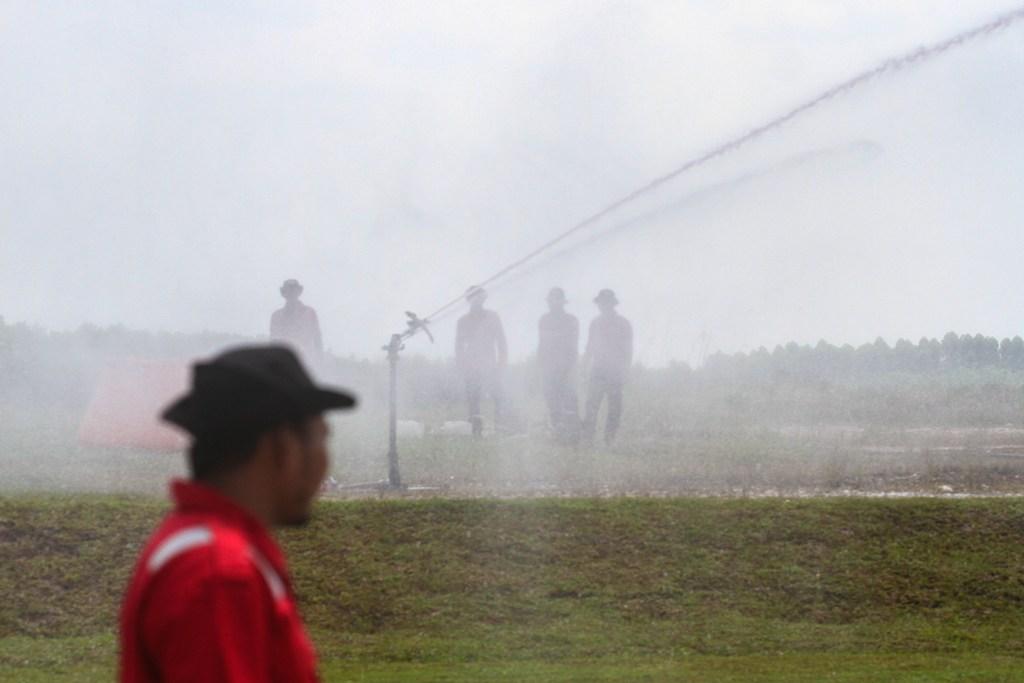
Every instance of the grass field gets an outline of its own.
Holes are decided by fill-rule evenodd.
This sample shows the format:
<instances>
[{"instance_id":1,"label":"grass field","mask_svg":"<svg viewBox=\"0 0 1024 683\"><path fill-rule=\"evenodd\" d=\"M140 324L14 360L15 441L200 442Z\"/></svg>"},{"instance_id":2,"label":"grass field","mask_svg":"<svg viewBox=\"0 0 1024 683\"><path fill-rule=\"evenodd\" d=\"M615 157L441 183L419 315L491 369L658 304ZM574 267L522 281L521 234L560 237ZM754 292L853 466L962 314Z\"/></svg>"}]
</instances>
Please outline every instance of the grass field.
<instances>
[{"instance_id":1,"label":"grass field","mask_svg":"<svg viewBox=\"0 0 1024 683\"><path fill-rule=\"evenodd\" d=\"M326 681L1024 681L1024 501L1016 498L959 500L767 499L614 499L517 500L325 501L312 527L283 534L304 613L321 655ZM165 508L153 498L17 495L0 500L0 681L110 681L116 650L114 632L117 603L138 546Z\"/></svg>"},{"instance_id":2,"label":"grass field","mask_svg":"<svg viewBox=\"0 0 1024 683\"><path fill-rule=\"evenodd\" d=\"M830 496L911 494L1024 495L1024 427L887 429L828 425L809 427L744 428L730 426L657 437L629 431L612 448L576 449L555 445L543 430L482 440L436 435L399 440L403 480L409 485L431 487L430 495L469 498L549 497L656 496ZM0 495L54 492L162 495L168 478L185 473L182 455L85 446L75 441L75 421L45 421L35 415L21 416L0 413ZM344 416L335 419L332 473L342 485L379 481L387 476L386 433L365 416L353 423ZM332 497L357 498L377 495L374 491L340 489Z\"/></svg>"}]
</instances>

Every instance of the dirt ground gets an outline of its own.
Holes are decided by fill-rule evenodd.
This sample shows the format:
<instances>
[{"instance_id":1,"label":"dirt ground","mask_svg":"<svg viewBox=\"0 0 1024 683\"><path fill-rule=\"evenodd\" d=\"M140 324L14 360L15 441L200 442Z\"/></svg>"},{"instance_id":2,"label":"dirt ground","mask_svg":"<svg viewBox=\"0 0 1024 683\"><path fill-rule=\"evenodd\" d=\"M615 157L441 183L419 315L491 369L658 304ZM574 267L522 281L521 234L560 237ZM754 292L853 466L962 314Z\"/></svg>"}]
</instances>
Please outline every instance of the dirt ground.
<instances>
[{"instance_id":1,"label":"dirt ground","mask_svg":"<svg viewBox=\"0 0 1024 683\"><path fill-rule=\"evenodd\" d=\"M376 460L340 460L335 473L337 484L327 492L331 497L401 496L508 497L531 496L848 496L995 496L1024 494L1024 429L1014 428L869 430L856 427L837 426L821 428L796 427L734 432L695 432L668 439L630 435L611 447L577 448L558 446L545 438L517 436L473 441L467 438L425 437L399 443L403 491L377 486L384 471L384 449Z\"/></svg>"},{"instance_id":2,"label":"dirt ground","mask_svg":"<svg viewBox=\"0 0 1024 683\"><path fill-rule=\"evenodd\" d=\"M478 441L463 435L428 434L399 440L400 491L380 485L387 477L386 442L339 431L334 438L332 478L324 493L333 498L412 496L478 497L667 496L983 496L1024 495L1024 428L871 430L857 427L833 426L683 433L664 438L625 433L616 445L587 448L557 445L543 433L491 436ZM181 454L92 448L66 443L47 444L24 439L0 453L1 492L102 492L162 495L169 478L186 474Z\"/></svg>"}]
</instances>

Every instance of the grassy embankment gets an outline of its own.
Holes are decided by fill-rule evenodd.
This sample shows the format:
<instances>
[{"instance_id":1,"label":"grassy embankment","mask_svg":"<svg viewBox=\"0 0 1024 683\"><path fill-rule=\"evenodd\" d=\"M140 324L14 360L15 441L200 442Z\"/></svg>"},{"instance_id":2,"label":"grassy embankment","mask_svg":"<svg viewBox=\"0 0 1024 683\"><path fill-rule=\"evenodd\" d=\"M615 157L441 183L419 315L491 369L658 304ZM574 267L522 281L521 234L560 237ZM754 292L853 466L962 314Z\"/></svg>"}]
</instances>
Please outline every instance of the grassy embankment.
<instances>
[{"instance_id":1,"label":"grassy embankment","mask_svg":"<svg viewBox=\"0 0 1024 683\"><path fill-rule=\"evenodd\" d=\"M322 504L313 528L284 534L303 609L319 649L327 681L467 681L474 680L637 681L1024 681L1024 562L1024 500L686 500L615 499L598 500L351 502ZM0 681L99 681L112 679L116 605L138 546L164 507L149 499L85 497L9 497L0 501Z\"/></svg>"}]
</instances>

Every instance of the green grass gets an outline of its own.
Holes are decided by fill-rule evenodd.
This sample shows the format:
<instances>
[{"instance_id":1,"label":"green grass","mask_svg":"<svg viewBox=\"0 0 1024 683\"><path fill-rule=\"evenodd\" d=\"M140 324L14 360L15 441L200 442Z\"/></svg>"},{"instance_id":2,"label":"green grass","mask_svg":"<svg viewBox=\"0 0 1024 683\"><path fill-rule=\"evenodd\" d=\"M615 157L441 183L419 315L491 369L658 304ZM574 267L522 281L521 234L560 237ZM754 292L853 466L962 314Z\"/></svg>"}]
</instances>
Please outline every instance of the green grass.
<instances>
[{"instance_id":1,"label":"green grass","mask_svg":"<svg viewBox=\"0 0 1024 683\"><path fill-rule=\"evenodd\" d=\"M634 683L650 682L723 683L816 683L823 681L846 683L874 683L880 681L899 683L1015 683L1021 679L1024 660L1008 656L970 655L867 655L773 654L723 657L694 655L668 659L616 657L556 662L533 661L423 663L419 662L351 663L328 661L320 668L323 678L334 683L384 683L396 681L443 683L465 683L481 681L581 683L623 681ZM9 657L18 653L39 657L34 667L18 666L0 669L0 683L76 683L113 680L114 670L109 662L70 662L68 658L39 653L41 649L81 651L83 644L49 640L33 643L23 649L4 641L0 650Z\"/></svg>"},{"instance_id":2,"label":"green grass","mask_svg":"<svg viewBox=\"0 0 1024 683\"><path fill-rule=\"evenodd\" d=\"M328 666L323 673L332 681L378 683L399 680L461 683L472 681L542 681L582 683L597 681L708 683L817 683L823 681L846 683L873 683L884 681L897 683L994 682L1014 682L1022 680L1022 661L1011 657L885 656L841 655L835 656L781 655L727 657L699 656L669 660L621 659L559 663L530 662L442 665L366 666Z\"/></svg>"},{"instance_id":3,"label":"green grass","mask_svg":"<svg viewBox=\"0 0 1024 683\"><path fill-rule=\"evenodd\" d=\"M282 534L304 613L330 681L468 681L472 680L631 681L1024 681L1024 591L1024 501L1016 499L802 500L643 499L492 501L445 500L334 502L321 504L312 527ZM118 600L138 547L166 506L147 498L73 497L10 497L0 500L0 681L109 681L116 647L114 636Z\"/></svg>"}]
</instances>

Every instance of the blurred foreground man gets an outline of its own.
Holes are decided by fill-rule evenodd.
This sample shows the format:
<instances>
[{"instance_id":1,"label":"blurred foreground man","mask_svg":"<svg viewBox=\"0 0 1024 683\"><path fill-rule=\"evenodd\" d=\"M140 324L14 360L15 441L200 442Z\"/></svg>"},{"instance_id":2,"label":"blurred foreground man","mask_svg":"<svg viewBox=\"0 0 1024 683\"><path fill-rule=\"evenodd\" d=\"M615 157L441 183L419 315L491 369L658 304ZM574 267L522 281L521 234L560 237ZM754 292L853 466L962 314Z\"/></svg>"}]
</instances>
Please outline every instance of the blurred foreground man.
<instances>
[{"instance_id":1,"label":"blurred foreground man","mask_svg":"<svg viewBox=\"0 0 1024 683\"><path fill-rule=\"evenodd\" d=\"M617 313L616 308L619 302L613 291L609 289L602 289L594 300L600 312L590 325L583 364L588 380L585 417L583 427L585 440L592 442L596 429L597 417L602 403L607 396L608 408L605 429L605 444L612 444L619 428L622 411L623 390L632 363L633 347L633 333L631 325L627 319Z\"/></svg>"},{"instance_id":2,"label":"blurred foreground man","mask_svg":"<svg viewBox=\"0 0 1024 683\"><path fill-rule=\"evenodd\" d=\"M483 435L483 418L481 414L481 400L484 393L488 393L494 401L495 427L500 423L502 403L501 372L507 362L507 344L501 321L497 313L484 308L487 295L484 289L474 286L467 290L466 299L471 309L457 321L455 352L456 364L464 379L469 410L469 418L475 438Z\"/></svg>"},{"instance_id":3,"label":"blurred foreground man","mask_svg":"<svg viewBox=\"0 0 1024 683\"><path fill-rule=\"evenodd\" d=\"M304 288L296 279L288 279L282 285L279 291L286 304L272 314L270 324L270 339L274 341L289 344L301 354L306 361L315 363L319 361L323 350L322 336L316 311L299 300Z\"/></svg>"},{"instance_id":4,"label":"blurred foreground man","mask_svg":"<svg viewBox=\"0 0 1024 683\"><path fill-rule=\"evenodd\" d=\"M556 438L561 441L575 441L579 434L579 419L578 402L574 381L574 373L578 357L579 335L579 321L565 310L567 300L563 289L556 286L549 291L547 298L549 311L540 318L538 326L538 349L537 353L544 394L549 413L551 426Z\"/></svg>"},{"instance_id":5,"label":"blurred foreground man","mask_svg":"<svg viewBox=\"0 0 1024 683\"><path fill-rule=\"evenodd\" d=\"M120 682L125 683L211 682L226 683L316 682L315 654L298 614L284 556L267 529L273 526L299 526L308 522L312 503L328 468L324 411L352 407L356 401L347 393L315 386L293 352L283 347L240 347L194 367L191 391L163 412L164 419L187 430L193 437L188 457L192 480L172 482L174 508L147 542L137 562L121 611Z\"/></svg>"}]
</instances>

